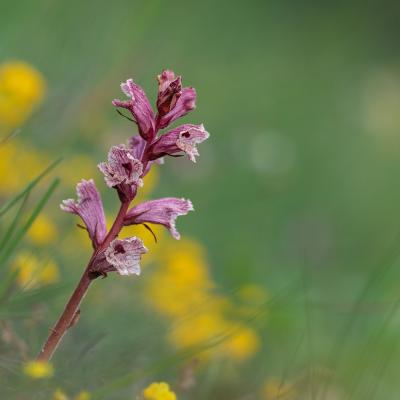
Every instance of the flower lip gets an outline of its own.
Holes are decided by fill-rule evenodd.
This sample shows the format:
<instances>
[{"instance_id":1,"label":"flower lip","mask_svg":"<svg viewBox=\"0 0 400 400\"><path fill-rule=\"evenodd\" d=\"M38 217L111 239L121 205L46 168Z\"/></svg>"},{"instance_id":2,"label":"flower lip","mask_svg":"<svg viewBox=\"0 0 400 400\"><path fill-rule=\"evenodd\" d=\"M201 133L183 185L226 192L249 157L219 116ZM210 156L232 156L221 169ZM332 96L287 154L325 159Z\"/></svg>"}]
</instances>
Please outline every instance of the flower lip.
<instances>
[{"instance_id":1,"label":"flower lip","mask_svg":"<svg viewBox=\"0 0 400 400\"><path fill-rule=\"evenodd\" d=\"M143 244L142 240L136 237L131 237L124 239L114 239L105 251L105 257L107 262L114 267L120 275L129 275L133 274L140 275L140 263L141 255L147 253L147 248Z\"/></svg>"},{"instance_id":2,"label":"flower lip","mask_svg":"<svg viewBox=\"0 0 400 400\"><path fill-rule=\"evenodd\" d=\"M169 131L154 142L150 149L151 159L156 159L165 155L174 155L182 151L186 153L192 162L196 162L196 158L199 154L196 145L201 143L209 138L209 133L204 128L203 124L200 125L186 124Z\"/></svg>"},{"instance_id":3,"label":"flower lip","mask_svg":"<svg viewBox=\"0 0 400 400\"><path fill-rule=\"evenodd\" d=\"M137 184L141 186L141 177L143 170L143 166L140 160L136 158L133 150L126 148L123 144L118 146L113 146L110 150L108 156L108 163L101 162L98 167L104 175L106 183L110 187L114 187L123 184Z\"/></svg>"}]
</instances>

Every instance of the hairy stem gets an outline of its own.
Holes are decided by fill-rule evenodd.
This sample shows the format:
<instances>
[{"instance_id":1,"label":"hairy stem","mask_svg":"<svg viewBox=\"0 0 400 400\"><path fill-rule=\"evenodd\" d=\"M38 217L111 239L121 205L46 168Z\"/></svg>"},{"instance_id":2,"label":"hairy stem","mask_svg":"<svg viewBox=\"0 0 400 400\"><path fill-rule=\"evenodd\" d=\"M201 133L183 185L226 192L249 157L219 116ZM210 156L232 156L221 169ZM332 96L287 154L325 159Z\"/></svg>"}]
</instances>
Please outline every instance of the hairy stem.
<instances>
[{"instance_id":1,"label":"hairy stem","mask_svg":"<svg viewBox=\"0 0 400 400\"><path fill-rule=\"evenodd\" d=\"M49 361L56 350L60 342L68 329L72 325L81 303L88 290L91 283L96 277L93 277L91 273L91 269L97 255L106 249L110 243L119 233L123 225L123 220L129 207L130 202L122 202L116 218L110 230L102 243L94 252L79 282L64 309L55 326L51 330L50 334L37 357L37 361Z\"/></svg>"}]
</instances>

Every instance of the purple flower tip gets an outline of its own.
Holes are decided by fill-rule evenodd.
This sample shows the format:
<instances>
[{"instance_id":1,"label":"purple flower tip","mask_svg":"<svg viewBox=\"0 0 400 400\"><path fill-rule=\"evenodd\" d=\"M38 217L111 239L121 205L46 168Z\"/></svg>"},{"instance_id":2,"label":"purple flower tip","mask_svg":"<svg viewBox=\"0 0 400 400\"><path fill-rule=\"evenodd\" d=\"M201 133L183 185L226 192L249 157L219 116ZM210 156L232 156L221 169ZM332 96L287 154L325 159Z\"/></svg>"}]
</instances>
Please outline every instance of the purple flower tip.
<instances>
[{"instance_id":1,"label":"purple flower tip","mask_svg":"<svg viewBox=\"0 0 400 400\"><path fill-rule=\"evenodd\" d=\"M122 101L117 99L113 100L112 104L117 107L121 107L129 110L131 113L138 126L140 135L146 140L154 135L155 131L155 118L149 101L145 93L141 87L135 83L129 78L126 82L121 83L121 88L122 90L130 100L126 101Z\"/></svg>"}]
</instances>

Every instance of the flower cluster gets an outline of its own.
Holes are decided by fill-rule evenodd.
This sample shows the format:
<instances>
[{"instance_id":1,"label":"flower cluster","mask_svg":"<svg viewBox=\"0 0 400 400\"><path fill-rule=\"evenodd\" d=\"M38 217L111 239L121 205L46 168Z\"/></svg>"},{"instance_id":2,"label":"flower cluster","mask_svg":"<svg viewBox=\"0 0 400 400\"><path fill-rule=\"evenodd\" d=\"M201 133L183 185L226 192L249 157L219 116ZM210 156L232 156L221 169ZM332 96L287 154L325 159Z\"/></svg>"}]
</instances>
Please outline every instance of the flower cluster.
<instances>
[{"instance_id":1,"label":"flower cluster","mask_svg":"<svg viewBox=\"0 0 400 400\"><path fill-rule=\"evenodd\" d=\"M247 324L246 320L252 319L266 301L266 294L259 285L250 285L244 286L238 292L235 301L221 292L210 274L205 249L196 241L186 238L178 245L172 240L164 240L156 253L158 265L151 273L146 281L145 290L145 300L155 311L169 319L173 329L168 330L167 339L175 348L184 351L195 351L197 360L208 362L213 359L222 357L235 362L245 361L254 356L261 345L261 339L253 326Z\"/></svg>"},{"instance_id":2,"label":"flower cluster","mask_svg":"<svg viewBox=\"0 0 400 400\"><path fill-rule=\"evenodd\" d=\"M93 180L82 180L77 186L77 200L69 199L63 201L61 207L64 211L79 215L83 222L93 245L94 251L90 267L94 277L115 271L121 275L140 274L140 260L142 255L148 251L139 237L117 238L123 226L142 224L147 227L147 223L164 225L175 239L181 238L175 224L177 216L186 214L193 209L191 201L181 198L164 198L156 200L146 201L129 208L139 189L143 184L143 179L154 163L161 163L166 156L176 156L184 152L193 163L199 154L196 145L207 139L209 135L202 125L185 124L161 134L160 130L168 127L173 122L195 108L196 94L194 88L182 87L182 78L167 70L158 75L158 96L156 106L158 112L154 113L149 101L142 88L130 79L121 84L121 90L129 97L127 101L114 100L112 105L128 110L131 114L130 119L138 126L138 133L130 138L127 143L114 146L109 150L107 162L99 163L98 168L103 173L106 185L116 190L121 203L121 208L111 229L107 232L105 215L101 198Z\"/></svg>"}]
</instances>

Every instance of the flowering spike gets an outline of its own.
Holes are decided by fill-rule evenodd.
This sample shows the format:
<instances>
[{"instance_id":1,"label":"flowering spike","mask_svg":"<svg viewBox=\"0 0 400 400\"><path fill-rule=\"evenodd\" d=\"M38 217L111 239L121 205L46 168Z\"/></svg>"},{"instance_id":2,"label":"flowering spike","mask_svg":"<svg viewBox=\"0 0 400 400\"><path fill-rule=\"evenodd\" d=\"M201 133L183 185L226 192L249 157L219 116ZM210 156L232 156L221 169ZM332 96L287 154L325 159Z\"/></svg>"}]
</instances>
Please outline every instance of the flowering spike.
<instances>
[{"instance_id":1,"label":"flowering spike","mask_svg":"<svg viewBox=\"0 0 400 400\"><path fill-rule=\"evenodd\" d=\"M202 125L186 124L172 130L161 136L157 136L160 130L195 108L196 91L191 87L182 88L181 77L176 75L171 71L165 70L158 77L157 115L155 117L148 99L142 88L129 79L121 85L121 89L128 97L128 101L114 100L112 105L129 110L133 117L132 121L137 123L139 134L130 139L127 146L121 145L113 146L108 153L108 161L100 163L98 167L103 174L107 185L117 190L121 204L118 213L107 233L102 202L93 181L83 181L77 185L78 200L67 199L60 205L63 210L79 215L84 222L94 246L94 251L73 294L39 354L37 360L46 361L51 358L65 332L71 325L71 321L75 321L80 304L92 281L100 277L106 277L108 272L117 272L121 275L140 274L140 261L142 254L148 252L140 238L117 239L124 225L143 224L151 230L147 223L161 224L169 230L174 238L179 239L180 235L176 229L175 223L178 216L187 214L193 207L189 200L173 198L167 198L144 202L128 210L137 193L138 188L143 185L143 178L155 162L160 163L165 155L177 157L183 152L194 162L199 154L195 146L210 137ZM160 388L160 396L166 399L175 400L175 395L164 383L154 387L156 396ZM149 388L143 396L150 399L154 390Z\"/></svg>"},{"instance_id":2,"label":"flowering spike","mask_svg":"<svg viewBox=\"0 0 400 400\"><path fill-rule=\"evenodd\" d=\"M124 239L114 239L106 250L105 255L107 262L116 268L117 272L121 275L128 275L133 274L140 275L140 267L139 263L142 255L148 251L143 244L142 240L136 237L132 237Z\"/></svg>"},{"instance_id":3,"label":"flowering spike","mask_svg":"<svg viewBox=\"0 0 400 400\"><path fill-rule=\"evenodd\" d=\"M102 242L106 234L106 226L104 210L100 195L95 185L94 181L92 179L88 180L82 180L77 185L76 189L78 200L76 201L72 199L63 200L60 206L63 211L75 214L80 216L86 226L89 235L95 247Z\"/></svg>"},{"instance_id":4,"label":"flowering spike","mask_svg":"<svg viewBox=\"0 0 400 400\"><path fill-rule=\"evenodd\" d=\"M187 88L183 88L179 97L176 102L175 106L166 114L161 117L158 123L159 128L165 128L174 121L179 118L185 115L189 112L195 108L196 98L196 93L195 89L190 87L185 87Z\"/></svg>"},{"instance_id":5,"label":"flowering spike","mask_svg":"<svg viewBox=\"0 0 400 400\"><path fill-rule=\"evenodd\" d=\"M175 239L180 239L180 235L176 228L176 220L178 216L185 215L190 211L193 211L193 206L190 200L175 198L162 198L162 199L147 201L141 203L129 210L124 221L124 225L129 225L147 223L151 223L164 225Z\"/></svg>"},{"instance_id":6,"label":"flowering spike","mask_svg":"<svg viewBox=\"0 0 400 400\"><path fill-rule=\"evenodd\" d=\"M132 114L138 126L140 135L146 140L154 136L155 130L155 124L154 115L149 101L145 93L141 87L134 83L132 79L128 79L127 81L122 83L121 86L122 91L131 99L127 101L123 101L116 99L112 102L114 106L128 109Z\"/></svg>"},{"instance_id":7,"label":"flowering spike","mask_svg":"<svg viewBox=\"0 0 400 400\"><path fill-rule=\"evenodd\" d=\"M205 130L203 125L185 124L174 129L163 135L155 142L153 144L149 150L151 154L150 159L156 159L165 155L173 155L182 151L186 153L191 161L196 162L196 158L195 157L199 155L196 145L204 141L209 137L209 133Z\"/></svg>"}]
</instances>

